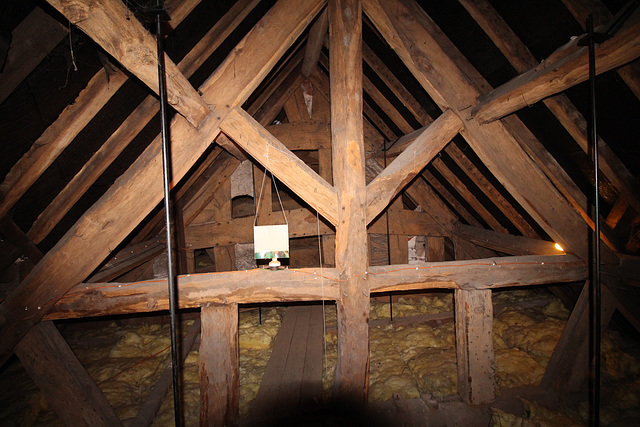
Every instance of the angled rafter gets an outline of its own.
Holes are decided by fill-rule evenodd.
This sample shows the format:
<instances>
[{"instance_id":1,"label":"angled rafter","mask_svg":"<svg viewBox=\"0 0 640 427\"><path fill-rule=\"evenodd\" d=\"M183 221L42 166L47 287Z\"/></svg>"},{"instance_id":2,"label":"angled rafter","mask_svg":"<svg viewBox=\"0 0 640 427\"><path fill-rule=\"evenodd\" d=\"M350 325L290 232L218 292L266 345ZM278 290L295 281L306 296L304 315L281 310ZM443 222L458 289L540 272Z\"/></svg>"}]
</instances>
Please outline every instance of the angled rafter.
<instances>
[{"instance_id":1,"label":"angled rafter","mask_svg":"<svg viewBox=\"0 0 640 427\"><path fill-rule=\"evenodd\" d=\"M534 239L522 236L516 236L466 225L461 223L457 223L452 231L454 235L480 246L512 255L556 255L561 253L555 246L553 242L544 241L539 239Z\"/></svg>"},{"instance_id":2,"label":"angled rafter","mask_svg":"<svg viewBox=\"0 0 640 427\"><path fill-rule=\"evenodd\" d=\"M64 27L38 6L12 31L11 43L7 58L0 74L0 104L4 101L13 91L57 45L68 32Z\"/></svg>"},{"instance_id":3,"label":"angled rafter","mask_svg":"<svg viewBox=\"0 0 640 427\"><path fill-rule=\"evenodd\" d=\"M328 11L326 10L319 16L317 20L310 29L302 67L302 73L305 77L309 78L316 68L325 39L327 37L328 25Z\"/></svg>"},{"instance_id":4,"label":"angled rafter","mask_svg":"<svg viewBox=\"0 0 640 427\"><path fill-rule=\"evenodd\" d=\"M72 285L84 279L134 228L162 199L160 148L160 140L158 137L88 212L77 222L0 307L0 364L5 362L19 340ZM196 161L219 132L219 124L230 109L244 101L303 30L308 20L317 14L322 5L322 0L302 2L286 0L277 3L248 34L201 88L204 98L212 104L215 112L198 129L194 128L181 116L176 116L171 124L173 179L178 182ZM266 47L263 42L266 38L272 41ZM69 258L75 262L69 266ZM50 281L55 277L55 285Z\"/></svg>"},{"instance_id":5,"label":"angled rafter","mask_svg":"<svg viewBox=\"0 0 640 427\"><path fill-rule=\"evenodd\" d=\"M220 125L222 130L266 168L334 225L337 221L337 211L336 190L289 150L243 110L236 108L231 111Z\"/></svg>"},{"instance_id":6,"label":"angled rafter","mask_svg":"<svg viewBox=\"0 0 640 427\"><path fill-rule=\"evenodd\" d=\"M580 25L586 30L586 22L589 14L593 14L594 18L594 26L598 26L612 21L614 17L604 4L598 0L593 0L587 3L579 0L561 0ZM634 62L617 69L616 71L639 100L640 98L640 63Z\"/></svg>"},{"instance_id":7,"label":"angled rafter","mask_svg":"<svg viewBox=\"0 0 640 427\"><path fill-rule=\"evenodd\" d=\"M437 120L423 130L408 147L367 186L367 222L371 222L388 204L440 151L462 128L462 123L458 117L450 111L445 111Z\"/></svg>"},{"instance_id":8,"label":"angled rafter","mask_svg":"<svg viewBox=\"0 0 640 427\"><path fill-rule=\"evenodd\" d=\"M0 185L0 190L4 195L0 202L0 216L6 215L15 204L73 140L79 133L127 80L126 74L117 69L107 80L101 71L96 73L72 104L67 106L58 117L35 142L30 149L14 166ZM179 0L174 0L166 4L167 9L174 8L178 15L174 20L174 26L195 6L192 2L181 2L177 7L173 4Z\"/></svg>"},{"instance_id":9,"label":"angled rafter","mask_svg":"<svg viewBox=\"0 0 640 427\"><path fill-rule=\"evenodd\" d=\"M43 240L53 228L118 156L159 111L158 101L155 97L149 96L137 107L123 123L109 138L39 216L27 234L37 243ZM197 69L220 45L229 34L249 13L259 0L243 0L235 5L227 12L183 59L177 66L189 78Z\"/></svg>"},{"instance_id":10,"label":"angled rafter","mask_svg":"<svg viewBox=\"0 0 640 427\"><path fill-rule=\"evenodd\" d=\"M503 117L548 96L553 95L588 79L588 46L578 46L582 37L577 37L556 51L539 65L486 94L478 98L478 103L473 107L472 111L476 119L482 123L487 123ZM596 72L600 74L619 66L629 63L640 56L640 15L637 11L630 18L630 25L606 41L600 44L595 50Z\"/></svg>"},{"instance_id":11,"label":"angled rafter","mask_svg":"<svg viewBox=\"0 0 640 427\"><path fill-rule=\"evenodd\" d=\"M492 173L541 227L567 250L585 257L588 253L586 228L579 217L533 161L523 151L508 130L499 121L482 126L470 117L469 106L474 104L479 92L463 69L469 65L457 65L463 58L416 3L408 0L394 1L392 6L389 0L364 0L366 13L387 41L403 60L411 72L441 108L450 108L464 120L465 128L461 134ZM429 58L429 66L426 66L425 58Z\"/></svg>"},{"instance_id":12,"label":"angled rafter","mask_svg":"<svg viewBox=\"0 0 640 427\"><path fill-rule=\"evenodd\" d=\"M485 0L480 1L460 0L461 3L479 24L518 72L524 73L528 70L537 66L537 62L534 56L518 38L490 4ZM543 100L544 103L587 154L591 154L588 139L588 122L572 103L566 95L559 94ZM603 140L599 138L600 167L605 175L612 183L631 203L636 211L640 213L640 199L634 189L634 177ZM640 68L630 63L629 68Z\"/></svg>"},{"instance_id":13,"label":"angled rafter","mask_svg":"<svg viewBox=\"0 0 640 427\"><path fill-rule=\"evenodd\" d=\"M122 2L115 0L98 0L88 3L77 0L49 0L50 4L88 35L157 94L158 90L158 78L157 45L153 38L136 19L129 19L130 12ZM210 113L208 106L169 57L165 53L165 67L168 102L196 128Z\"/></svg>"},{"instance_id":14,"label":"angled rafter","mask_svg":"<svg viewBox=\"0 0 640 427\"><path fill-rule=\"evenodd\" d=\"M448 144L445 151L478 186L519 230L525 235L535 236L536 234L528 223L488 180L484 176L460 151L455 144ZM429 115L416 100L412 94L404 87L387 67L376 55L371 49L365 46L363 50L365 60L380 78L402 103L414 116L418 122L424 125L431 123L432 119ZM373 89L368 92L384 110L389 114L392 119L403 131L407 131L411 128L403 117L397 112L395 108L377 89ZM462 189L461 195L471 204L478 207L486 221L499 229L501 227L492 215L472 197L464 191L464 187L458 184L456 188ZM386 154L393 156L402 151L412 140L412 134L408 133L393 143ZM445 168L443 162L436 162L441 168ZM367 90L367 82L365 78L365 90ZM444 174L449 171L446 167Z\"/></svg>"}]
</instances>

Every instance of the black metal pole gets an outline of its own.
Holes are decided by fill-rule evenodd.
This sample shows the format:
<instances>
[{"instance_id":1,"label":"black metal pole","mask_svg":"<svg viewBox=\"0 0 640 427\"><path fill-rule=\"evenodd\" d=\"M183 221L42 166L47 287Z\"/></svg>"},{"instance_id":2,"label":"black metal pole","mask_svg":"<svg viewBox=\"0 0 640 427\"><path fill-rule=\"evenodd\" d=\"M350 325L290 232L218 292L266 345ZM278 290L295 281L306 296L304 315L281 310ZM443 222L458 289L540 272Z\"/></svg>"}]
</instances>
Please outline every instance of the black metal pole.
<instances>
[{"instance_id":1,"label":"black metal pole","mask_svg":"<svg viewBox=\"0 0 640 427\"><path fill-rule=\"evenodd\" d=\"M599 426L600 387L601 337L601 294L600 271L600 232L599 179L599 159L597 137L596 89L595 82L596 73L595 56L595 46L593 24L593 18L590 13L587 20L587 28L589 35L589 82L591 101L590 111L591 119L590 140L593 151L594 177L594 237L593 241L595 258L594 262L593 277L594 291L593 324L592 322L594 341L593 346L593 378L592 425Z\"/></svg>"},{"instance_id":2,"label":"black metal pole","mask_svg":"<svg viewBox=\"0 0 640 427\"><path fill-rule=\"evenodd\" d=\"M171 358L172 362L175 427L181 426L181 420L179 370L179 363L177 343L177 332L176 309L177 305L175 289L175 280L173 262L170 205L170 161L168 143L168 121L166 107L166 94L163 39L162 32L161 5L156 16L156 30L158 58L158 72L161 120L162 153L163 161L164 202L167 249L168 277L168 285L170 309Z\"/></svg>"}]
</instances>

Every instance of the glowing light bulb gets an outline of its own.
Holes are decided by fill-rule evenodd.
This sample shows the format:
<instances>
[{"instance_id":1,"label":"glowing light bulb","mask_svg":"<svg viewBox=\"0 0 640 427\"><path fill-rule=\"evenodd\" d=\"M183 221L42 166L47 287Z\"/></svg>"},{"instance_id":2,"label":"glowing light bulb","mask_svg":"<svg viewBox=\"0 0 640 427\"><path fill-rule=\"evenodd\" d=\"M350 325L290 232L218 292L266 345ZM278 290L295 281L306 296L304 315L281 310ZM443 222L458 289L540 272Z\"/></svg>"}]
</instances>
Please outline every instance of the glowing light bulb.
<instances>
[{"instance_id":1,"label":"glowing light bulb","mask_svg":"<svg viewBox=\"0 0 640 427\"><path fill-rule=\"evenodd\" d=\"M562 251L562 252L564 251L562 247L557 243L555 243L555 247L558 251Z\"/></svg>"}]
</instances>

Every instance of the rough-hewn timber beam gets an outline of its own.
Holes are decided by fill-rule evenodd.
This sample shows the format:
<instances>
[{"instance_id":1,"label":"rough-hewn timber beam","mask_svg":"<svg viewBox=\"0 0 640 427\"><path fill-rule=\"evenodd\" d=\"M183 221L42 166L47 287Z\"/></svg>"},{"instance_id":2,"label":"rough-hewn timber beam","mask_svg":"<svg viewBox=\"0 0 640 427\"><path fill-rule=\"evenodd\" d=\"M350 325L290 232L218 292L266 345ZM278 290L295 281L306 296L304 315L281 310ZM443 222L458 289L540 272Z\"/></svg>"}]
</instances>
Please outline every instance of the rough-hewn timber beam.
<instances>
[{"instance_id":1,"label":"rough-hewn timber beam","mask_svg":"<svg viewBox=\"0 0 640 427\"><path fill-rule=\"evenodd\" d=\"M243 110L239 108L232 109L220 126L223 131L261 164L330 222L335 225L337 221L337 201L336 190L271 134Z\"/></svg>"},{"instance_id":2,"label":"rough-hewn timber beam","mask_svg":"<svg viewBox=\"0 0 640 427\"><path fill-rule=\"evenodd\" d=\"M18 342L28 331L74 283L82 281L148 214L162 199L160 139L158 137L92 208L88 210L5 301L0 308L0 365L6 361ZM322 0L295 1L282 0L271 8L258 24L245 37L201 88L204 99L210 103L216 114L209 115L199 128L194 128L181 116L175 116L171 126L173 180L177 183L204 152L219 132L219 124L230 109L243 103L278 60L287 50L322 7ZM264 39L272 41L265 45Z\"/></svg>"},{"instance_id":3,"label":"rough-hewn timber beam","mask_svg":"<svg viewBox=\"0 0 640 427\"><path fill-rule=\"evenodd\" d=\"M459 1L474 18L518 72L523 73L532 68L536 67L538 63L531 52L509 27L487 0L461 0ZM590 155L590 148L588 140L588 122L564 93L543 99L544 103L586 153ZM605 142L599 137L600 167L605 175L612 183L631 203L636 211L640 213L640 198L634 188L634 177ZM628 73L624 75L628 77L627 83L635 83L635 88L640 87L640 79L631 78ZM640 65L633 63L623 68L640 70ZM640 72L635 74L640 77Z\"/></svg>"},{"instance_id":4,"label":"rough-hewn timber beam","mask_svg":"<svg viewBox=\"0 0 640 427\"><path fill-rule=\"evenodd\" d=\"M0 186L0 190L4 195L0 202L0 216L5 215L54 161L127 80L128 76L120 70L113 72L107 80L101 69L88 83L71 105L67 106L58 117L33 144L29 150L12 168ZM166 2L165 6L167 10L177 12L171 24L176 25L196 6L192 1L171 0ZM30 236L37 244L39 238Z\"/></svg>"},{"instance_id":5,"label":"rough-hewn timber beam","mask_svg":"<svg viewBox=\"0 0 640 427\"><path fill-rule=\"evenodd\" d=\"M422 289L483 289L585 280L588 275L588 266L582 261L571 255L535 256L501 257L460 261L369 267L366 275L372 292L406 291ZM208 303L245 303L323 300L338 300L340 281L337 268L323 268L321 281L319 268L283 270L275 272L261 269L216 273L186 275L178 277L178 289L180 308L193 308ZM168 300L166 280L160 279L128 283L81 283L72 288L54 307L45 318L53 320L59 319L158 311L168 309Z\"/></svg>"},{"instance_id":6,"label":"rough-hewn timber beam","mask_svg":"<svg viewBox=\"0 0 640 427\"><path fill-rule=\"evenodd\" d=\"M149 96L137 107L100 148L38 217L28 232L28 236L37 243L41 242L62 218L95 182L120 154L159 111L159 103L155 97ZM177 67L189 78L240 23L257 4L259 0L242 0L234 5L212 28L182 60ZM172 15L171 23L176 26L180 21L180 16L191 10L174 9L179 16ZM104 91L104 76L100 75L100 80L94 83ZM239 151L231 142L227 147L233 147L232 154L237 155ZM169 10L170 3L165 1L165 7ZM93 111L89 118L94 116L97 111ZM117 74L124 74L118 70ZM91 104L96 101L90 100ZM95 107L104 106L100 104Z\"/></svg>"},{"instance_id":7,"label":"rough-hewn timber beam","mask_svg":"<svg viewBox=\"0 0 640 427\"><path fill-rule=\"evenodd\" d=\"M66 28L49 15L37 5L33 10L11 33L11 43L3 69L0 75L0 104L4 101L13 91L57 45L68 32Z\"/></svg>"},{"instance_id":8,"label":"rough-hewn timber beam","mask_svg":"<svg viewBox=\"0 0 640 427\"><path fill-rule=\"evenodd\" d=\"M451 111L447 110L434 122L425 128L418 137L371 182L367 186L367 223L371 222L388 204L440 151L463 127L461 120Z\"/></svg>"},{"instance_id":9,"label":"rough-hewn timber beam","mask_svg":"<svg viewBox=\"0 0 640 427\"><path fill-rule=\"evenodd\" d=\"M116 413L112 408L102 392L88 374L58 330L52 322L47 321L39 324L31 330L16 348L16 352L20 359L21 363L45 396L52 407L66 425L104 426L105 427L122 425Z\"/></svg>"},{"instance_id":10,"label":"rough-hewn timber beam","mask_svg":"<svg viewBox=\"0 0 640 427\"><path fill-rule=\"evenodd\" d=\"M244 303L322 300L323 296L327 300L337 300L339 287L336 269L324 268L322 272L324 279L324 294L319 268L307 268L275 271L261 269L186 275L178 277L178 297L180 308L195 308L207 303ZM130 283L83 283L74 287L60 300L46 318L50 319L77 318L113 314L122 314L142 312L150 312L168 309L168 295L166 278Z\"/></svg>"},{"instance_id":11,"label":"rough-hewn timber beam","mask_svg":"<svg viewBox=\"0 0 640 427\"><path fill-rule=\"evenodd\" d=\"M517 236L485 229L464 224L458 222L453 229L453 235L469 241L477 245L512 255L557 255L563 253L555 247L555 243L538 239L534 239L522 236Z\"/></svg>"},{"instance_id":12,"label":"rough-hewn timber beam","mask_svg":"<svg viewBox=\"0 0 640 427\"><path fill-rule=\"evenodd\" d=\"M588 47L577 45L583 37L576 37L553 53L550 57L543 61L536 67L520 75L489 93L478 98L478 102L471 111L480 123L486 123L499 119L524 107L532 104L548 96L553 95L588 79ZM640 12L636 11L629 19L629 25L610 39L598 45L595 50L596 72L600 74L619 66L627 64L640 56Z\"/></svg>"},{"instance_id":13,"label":"rough-hewn timber beam","mask_svg":"<svg viewBox=\"0 0 640 427\"><path fill-rule=\"evenodd\" d=\"M492 173L542 228L567 251L586 258L588 253L587 229L582 220L539 168L523 150L508 129L499 121L482 126L472 118L468 106L473 105L481 91L473 85L474 80L464 70L472 68L426 14L422 8L412 0L364 0L365 11L385 39L398 54L412 73L434 100L443 108L450 108L464 121L465 127L461 134Z\"/></svg>"},{"instance_id":14,"label":"rough-hewn timber beam","mask_svg":"<svg viewBox=\"0 0 640 427\"><path fill-rule=\"evenodd\" d=\"M353 410L366 404L368 384L367 378L369 355L368 323L369 315L369 291L367 281L361 273L367 269L368 257L366 226L366 187L363 130L362 45L362 0L329 0L330 71L331 121L333 148L332 152L334 184L338 192L338 215L337 219L335 261L341 278L353 278L340 284L340 297L337 302L338 352L335 379L336 388L333 396L339 404Z\"/></svg>"},{"instance_id":15,"label":"rough-hewn timber beam","mask_svg":"<svg viewBox=\"0 0 640 427\"><path fill-rule=\"evenodd\" d=\"M89 3L79 0L49 0L48 2L90 37L157 94L158 90L158 69L156 41L144 28L138 20L130 18L131 13L123 3L117 0L96 0ZM165 53L165 67L168 102L196 128L210 113L208 106L169 57Z\"/></svg>"},{"instance_id":16,"label":"rough-hewn timber beam","mask_svg":"<svg viewBox=\"0 0 640 427\"><path fill-rule=\"evenodd\" d=\"M325 10L310 29L301 70L303 75L308 78L313 72L316 69L325 38L326 38L328 29L328 11Z\"/></svg>"},{"instance_id":17,"label":"rough-hewn timber beam","mask_svg":"<svg viewBox=\"0 0 640 427\"><path fill-rule=\"evenodd\" d=\"M237 426L239 419L239 361L238 338L238 306L235 302L228 304L214 304L203 306L201 310L201 341L199 349L200 362L199 369L201 402L200 415L200 425L209 427L226 426Z\"/></svg>"},{"instance_id":18,"label":"rough-hewn timber beam","mask_svg":"<svg viewBox=\"0 0 640 427\"><path fill-rule=\"evenodd\" d=\"M458 289L454 292L455 312L456 354L457 352L458 391L463 400L468 404L475 405L493 402L496 388L494 359L494 352L492 336L493 317L492 290L473 291Z\"/></svg>"},{"instance_id":19,"label":"rough-hewn timber beam","mask_svg":"<svg viewBox=\"0 0 640 427\"><path fill-rule=\"evenodd\" d=\"M572 255L558 255L548 256L528 255L530 256L502 257L436 263L384 266L371 266L367 274L370 285L371 292L379 292L402 291L433 288L484 289L537 284L554 283L583 280L588 276L588 267L585 262Z\"/></svg>"}]
</instances>

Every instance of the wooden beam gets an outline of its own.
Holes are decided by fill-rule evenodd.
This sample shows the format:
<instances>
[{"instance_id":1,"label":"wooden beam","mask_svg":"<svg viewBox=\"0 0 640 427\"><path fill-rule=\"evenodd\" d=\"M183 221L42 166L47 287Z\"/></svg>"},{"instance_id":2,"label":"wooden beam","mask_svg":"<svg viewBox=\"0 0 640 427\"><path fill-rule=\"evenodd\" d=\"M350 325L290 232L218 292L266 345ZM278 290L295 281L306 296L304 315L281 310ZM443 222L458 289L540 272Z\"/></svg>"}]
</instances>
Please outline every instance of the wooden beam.
<instances>
[{"instance_id":1,"label":"wooden beam","mask_svg":"<svg viewBox=\"0 0 640 427\"><path fill-rule=\"evenodd\" d=\"M555 247L555 243L538 239L534 239L522 236L515 236L510 234L493 231L477 227L467 225L457 222L453 229L453 234L458 237L474 243L474 244L511 255L556 255L564 253Z\"/></svg>"},{"instance_id":2,"label":"wooden beam","mask_svg":"<svg viewBox=\"0 0 640 427\"><path fill-rule=\"evenodd\" d=\"M566 250L586 258L588 251L586 227L580 218L534 162L522 149L509 131L500 121L481 126L477 121L471 119L469 106L474 104L482 89L475 85L483 85L483 81L469 75L467 70L472 68L451 42L437 29L436 25L413 0L364 0L365 11L379 31L438 105L442 108L451 108L465 123L465 128L461 133L478 156L498 180L543 229ZM425 58L429 59L429 67L426 66Z\"/></svg>"},{"instance_id":3,"label":"wooden beam","mask_svg":"<svg viewBox=\"0 0 640 427\"><path fill-rule=\"evenodd\" d=\"M16 353L27 372L59 416L67 425L121 425L117 415L95 383L83 367L52 321L44 321L32 328L16 347ZM11 231L8 236L20 242L21 247L32 246L26 250L33 264L37 264L43 256L39 249L31 243L21 230L12 222L3 226Z\"/></svg>"},{"instance_id":4,"label":"wooden beam","mask_svg":"<svg viewBox=\"0 0 640 427\"><path fill-rule=\"evenodd\" d=\"M540 386L546 389L561 392L575 391L586 388L589 369L589 347L590 316L589 304L590 282L586 281L567 322L560 338L548 363ZM605 330L615 309L615 296L603 285L601 304L601 327Z\"/></svg>"},{"instance_id":5,"label":"wooden beam","mask_svg":"<svg viewBox=\"0 0 640 427\"><path fill-rule=\"evenodd\" d=\"M500 257L482 259L401 265L370 267L367 274L370 285L371 292L408 291L422 289L444 288L473 290L537 284L556 283L583 280L588 276L588 267L584 262L571 255L557 255L553 256L534 256Z\"/></svg>"},{"instance_id":6,"label":"wooden beam","mask_svg":"<svg viewBox=\"0 0 640 427\"><path fill-rule=\"evenodd\" d=\"M185 225L188 227L211 201L214 197L215 193L222 187L224 181L228 180L239 164L237 159L230 156L219 162L213 162L214 167L213 170L209 172L209 176L189 200L184 202L183 211L184 209Z\"/></svg>"},{"instance_id":7,"label":"wooden beam","mask_svg":"<svg viewBox=\"0 0 640 427\"><path fill-rule=\"evenodd\" d=\"M71 349L52 322L42 322L32 329L22 340L16 348L16 352L23 366L37 385L42 391L51 406L66 425L117 426L122 425L115 412L110 405L103 394L78 360Z\"/></svg>"},{"instance_id":8,"label":"wooden beam","mask_svg":"<svg viewBox=\"0 0 640 427\"><path fill-rule=\"evenodd\" d=\"M532 238L538 238L539 236L531 226L504 196L500 192L475 166L456 144L449 144L445 151L478 187L500 210L514 225L523 235Z\"/></svg>"},{"instance_id":9,"label":"wooden beam","mask_svg":"<svg viewBox=\"0 0 640 427\"><path fill-rule=\"evenodd\" d=\"M136 416L131 425L142 427L147 427L151 425L167 393L173 382L173 370L170 363L162 373L144 402L141 406ZM200 334L200 319L197 319L182 338L180 345L180 353L182 367Z\"/></svg>"},{"instance_id":10,"label":"wooden beam","mask_svg":"<svg viewBox=\"0 0 640 427\"><path fill-rule=\"evenodd\" d=\"M331 50L330 61L331 89L331 121L333 148L334 185L338 193L338 207L335 260L341 279L348 280L340 283L340 297L337 302L338 344L338 358L335 376L335 390L333 397L339 405L352 410L363 407L367 402L369 350L368 328L369 310L369 287L362 273L367 270L368 256L366 226L366 187L364 163L362 65L362 5L360 0L329 0L330 41Z\"/></svg>"},{"instance_id":11,"label":"wooden beam","mask_svg":"<svg viewBox=\"0 0 640 427\"><path fill-rule=\"evenodd\" d=\"M450 155L462 169L496 205L523 234L532 237L537 235L533 229L501 194L467 158L460 151L455 144L449 144L445 149L446 153ZM365 45L363 49L363 56L376 73L420 123L424 125L431 123L432 119L429 115L415 99L411 93L404 87L382 61ZM412 140L413 135L408 134L393 143L387 154L391 156L399 154ZM386 109L396 109L393 105Z\"/></svg>"},{"instance_id":12,"label":"wooden beam","mask_svg":"<svg viewBox=\"0 0 640 427\"><path fill-rule=\"evenodd\" d=\"M44 11L41 7L36 6L11 33L11 43L3 69L0 75L0 103L2 103L36 67L57 45L68 33L67 29Z\"/></svg>"},{"instance_id":13,"label":"wooden beam","mask_svg":"<svg viewBox=\"0 0 640 427\"><path fill-rule=\"evenodd\" d=\"M460 0L461 3L492 40L518 72L523 73L532 68L536 67L538 63L533 55L493 8L486 0ZM587 154L591 155L588 137L588 126L587 121L565 94L559 94L542 100L543 102ZM603 173L622 194L631 201L636 211L640 212L640 199L634 188L634 178L625 166L605 142L599 137L600 167ZM635 78L629 78L632 82L637 79L635 86L640 89L640 71ZM624 68L640 69L639 64L630 64ZM584 26L586 14L580 18ZM565 4L573 2L565 0ZM571 8L575 16L576 11ZM635 94L640 96L640 91Z\"/></svg>"},{"instance_id":14,"label":"wooden beam","mask_svg":"<svg viewBox=\"0 0 640 427\"><path fill-rule=\"evenodd\" d=\"M50 4L77 26L158 95L158 69L156 41L144 28L137 19L129 19L131 13L122 2L115 0L95 0L89 4L79 0L47 0ZM209 107L165 53L165 63L167 102L189 121L194 127L198 127L210 113Z\"/></svg>"},{"instance_id":15,"label":"wooden beam","mask_svg":"<svg viewBox=\"0 0 640 427\"><path fill-rule=\"evenodd\" d=\"M138 106L100 148L38 217L27 234L37 243L41 242L72 207L159 111L158 100L150 95ZM259 0L242 0L235 4L205 35L177 66L189 78L249 13ZM171 7L171 2L165 2L165 7L176 12L178 16L171 15L173 26L179 25L181 16L188 13L194 5L187 9L183 6L193 2L182 1L179 8ZM103 76L99 73L100 78L95 82L95 76L90 85L96 85L101 93L108 90L109 98L120 86L112 89ZM88 115L86 121L90 120L105 103L106 99L100 104L101 96L97 99L88 99L91 105L95 104L95 108L78 110ZM79 127L74 125L76 132L70 136L69 143L86 123L82 123ZM118 70L118 75L124 74ZM74 115L74 121L79 119ZM43 167L48 166L53 159Z\"/></svg>"},{"instance_id":16,"label":"wooden beam","mask_svg":"<svg viewBox=\"0 0 640 427\"><path fill-rule=\"evenodd\" d=\"M339 287L336 270L324 268L322 273L324 278L324 295L321 284L319 267L274 271L259 269L225 272L206 273L178 276L178 297L180 309L197 307L209 303L217 304L323 300L337 300ZM75 286L57 303L52 311L46 318L52 320L67 318L78 318L114 314L150 312L168 309L168 295L166 278L127 283L82 283Z\"/></svg>"},{"instance_id":17,"label":"wooden beam","mask_svg":"<svg viewBox=\"0 0 640 427\"><path fill-rule=\"evenodd\" d=\"M41 251L8 216L0 217L0 234L17 248L19 249L20 253L30 259L30 260L34 265L42 259L42 255Z\"/></svg>"},{"instance_id":18,"label":"wooden beam","mask_svg":"<svg viewBox=\"0 0 640 427\"><path fill-rule=\"evenodd\" d=\"M432 194L437 194L449 204L456 213L452 215L457 219L457 216L461 217L468 223L476 226L481 227L480 221L473 216L451 193L429 170L425 170L421 173L426 183L422 187L433 187Z\"/></svg>"},{"instance_id":19,"label":"wooden beam","mask_svg":"<svg viewBox=\"0 0 640 427\"><path fill-rule=\"evenodd\" d=\"M127 80L127 76L121 70L117 70L106 79L102 71L96 73L72 104L66 107L53 124L48 127L45 131L35 142L27 153L16 163L0 185L0 191L5 195L0 202L0 217L6 214L79 133ZM180 2L179 6L175 6L180 12L174 21L174 25L178 25L180 18L188 12L183 5L194 7L193 2ZM176 0L166 3L167 9L173 9L172 5ZM38 242L38 238L33 235L32 240Z\"/></svg>"},{"instance_id":20,"label":"wooden beam","mask_svg":"<svg viewBox=\"0 0 640 427\"><path fill-rule=\"evenodd\" d=\"M573 255L556 255L552 256L520 256L431 263L370 267L366 275L372 292L406 291L424 289L487 289L585 280L588 275L588 266ZM205 273L178 277L178 298L181 309L198 307L207 303L245 303L322 300L324 291L324 300L338 300L340 283L338 270L333 268L323 268L324 285L320 279L320 268L304 268L275 271L257 269L244 271ZM167 280L160 279L126 283L81 283L76 285L59 301L45 318L51 320L156 311L168 309Z\"/></svg>"},{"instance_id":21,"label":"wooden beam","mask_svg":"<svg viewBox=\"0 0 640 427\"><path fill-rule=\"evenodd\" d=\"M491 290L472 291L466 290L455 290L455 313L456 345L458 376L458 391L463 400L469 404L476 405L492 402L495 398L495 390L496 386L494 360L494 352L492 338L493 310Z\"/></svg>"},{"instance_id":22,"label":"wooden beam","mask_svg":"<svg viewBox=\"0 0 640 427\"><path fill-rule=\"evenodd\" d=\"M481 123L488 123L503 117L526 106L531 105L544 98L558 93L568 88L587 80L588 76L588 47L577 45L585 37L576 37L560 48L537 66L495 89L491 92L478 98L478 103L472 108L472 113L477 121ZM626 27L606 41L598 45L595 56L597 74L603 73L619 66L627 64L640 56L640 14L636 11L625 25Z\"/></svg>"},{"instance_id":23,"label":"wooden beam","mask_svg":"<svg viewBox=\"0 0 640 427\"><path fill-rule=\"evenodd\" d=\"M334 225L337 221L336 190L332 187L314 171L261 126L256 121L240 108L234 108L220 125L223 131L251 155L255 159L329 221Z\"/></svg>"},{"instance_id":24,"label":"wooden beam","mask_svg":"<svg viewBox=\"0 0 640 427\"><path fill-rule=\"evenodd\" d=\"M231 245L239 243L249 243L253 241L253 217L242 217L244 218L224 219L201 223L193 223L186 228L186 248L195 249ZM418 235L450 235L450 230L441 228L439 223L433 220L432 216L427 213L404 210L395 214L396 220L390 222L389 233L393 235L401 234ZM316 236L318 232L317 216L306 208L284 210L289 223L289 238ZM259 215L259 224L277 224L284 223L281 210L274 212L264 212ZM380 218L370 224L368 228L368 233L386 234L386 222ZM334 235L335 232L331 226L321 219L319 226L319 231L322 236ZM264 200L261 204L268 204Z\"/></svg>"},{"instance_id":25,"label":"wooden beam","mask_svg":"<svg viewBox=\"0 0 640 427\"><path fill-rule=\"evenodd\" d=\"M423 128L423 132L395 159L367 186L367 223L371 222L388 204L440 151L463 127L462 123L458 117L447 109L437 120L427 127Z\"/></svg>"},{"instance_id":26,"label":"wooden beam","mask_svg":"<svg viewBox=\"0 0 640 427\"><path fill-rule=\"evenodd\" d=\"M128 246L115 254L97 273L92 275L87 282L108 282L142 264L154 258L161 253L166 247L166 242L157 238L136 244Z\"/></svg>"},{"instance_id":27,"label":"wooden beam","mask_svg":"<svg viewBox=\"0 0 640 427\"><path fill-rule=\"evenodd\" d=\"M469 188L444 162L441 158L433 159L432 165L442 176L447 183L453 187L453 188L472 209L494 230L504 232L508 231L483 204Z\"/></svg>"},{"instance_id":28,"label":"wooden beam","mask_svg":"<svg viewBox=\"0 0 640 427\"><path fill-rule=\"evenodd\" d=\"M199 350L200 362L199 369L201 402L200 419L200 426L236 426L239 421L239 365L238 332L238 304L233 303L224 305L206 305L201 308L201 341Z\"/></svg>"},{"instance_id":29,"label":"wooden beam","mask_svg":"<svg viewBox=\"0 0 640 427\"><path fill-rule=\"evenodd\" d=\"M594 0L589 3L585 3L578 0L561 0L580 25L586 30L586 21L589 14L593 14L594 18L594 27L609 22L613 22L614 17L604 4L598 0ZM616 69L616 71L639 100L640 98L640 65L637 61Z\"/></svg>"},{"instance_id":30,"label":"wooden beam","mask_svg":"<svg viewBox=\"0 0 640 427\"><path fill-rule=\"evenodd\" d=\"M314 150L331 148L331 140L330 125L328 122L312 120L308 120L303 122L287 123L276 125L266 126L266 130L279 140L290 150Z\"/></svg>"},{"instance_id":31,"label":"wooden beam","mask_svg":"<svg viewBox=\"0 0 640 427\"><path fill-rule=\"evenodd\" d=\"M73 284L82 281L148 214L162 200L161 167L160 141L158 137L105 194L65 235L0 307L0 365L6 360L19 340ZM213 105L216 114L212 115L196 130L181 116L175 116L171 127L173 180L177 183L198 159L219 132L219 125L229 109L244 102L271 68L303 31L307 21L317 14L322 5L322 0L297 1L285 0L277 3L246 36L201 88L204 98ZM44 307L33 316L34 307ZM265 47L264 39L272 40ZM69 265L70 257L76 261Z\"/></svg>"},{"instance_id":32,"label":"wooden beam","mask_svg":"<svg viewBox=\"0 0 640 427\"><path fill-rule=\"evenodd\" d=\"M328 25L328 12L326 9L317 19L310 29L302 65L302 73L305 77L309 78L316 68L325 39L327 37Z\"/></svg>"}]
</instances>

